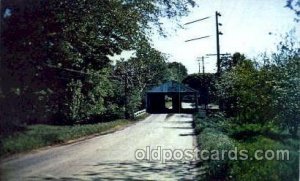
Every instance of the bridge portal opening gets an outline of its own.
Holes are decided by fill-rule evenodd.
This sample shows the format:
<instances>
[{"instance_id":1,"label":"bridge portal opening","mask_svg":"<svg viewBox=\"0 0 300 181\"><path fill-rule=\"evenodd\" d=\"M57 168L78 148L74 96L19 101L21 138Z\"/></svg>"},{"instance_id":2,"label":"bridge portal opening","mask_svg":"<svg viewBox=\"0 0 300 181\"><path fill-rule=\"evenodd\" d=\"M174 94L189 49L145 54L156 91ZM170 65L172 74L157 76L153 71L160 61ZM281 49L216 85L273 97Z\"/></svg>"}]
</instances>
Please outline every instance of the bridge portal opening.
<instances>
[{"instance_id":1,"label":"bridge portal opening","mask_svg":"<svg viewBox=\"0 0 300 181\"><path fill-rule=\"evenodd\" d=\"M165 95L165 109L170 110L171 111L173 106L172 105L172 99L173 101L172 96Z\"/></svg>"},{"instance_id":2,"label":"bridge portal opening","mask_svg":"<svg viewBox=\"0 0 300 181\"><path fill-rule=\"evenodd\" d=\"M174 81L170 81L170 82L165 83L153 88L149 91L147 92L146 103L146 109L148 113L192 113L198 111L198 91L195 90L183 84Z\"/></svg>"},{"instance_id":3,"label":"bridge portal opening","mask_svg":"<svg viewBox=\"0 0 300 181\"><path fill-rule=\"evenodd\" d=\"M183 95L181 99L181 108L184 109L191 109L195 107L196 106L195 104L197 101L197 97L193 95Z\"/></svg>"}]
</instances>

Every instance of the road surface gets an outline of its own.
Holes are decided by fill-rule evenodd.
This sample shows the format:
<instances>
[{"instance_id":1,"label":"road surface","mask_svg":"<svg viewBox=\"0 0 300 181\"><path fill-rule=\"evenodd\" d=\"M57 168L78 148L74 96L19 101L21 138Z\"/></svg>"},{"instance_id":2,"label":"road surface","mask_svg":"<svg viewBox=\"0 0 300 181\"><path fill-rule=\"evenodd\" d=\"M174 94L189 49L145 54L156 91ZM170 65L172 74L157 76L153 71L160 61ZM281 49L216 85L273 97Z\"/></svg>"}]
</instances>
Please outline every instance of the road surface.
<instances>
[{"instance_id":1,"label":"road surface","mask_svg":"<svg viewBox=\"0 0 300 181\"><path fill-rule=\"evenodd\" d=\"M54 147L49 149L45 149L8 160L1 161L1 180L179 180L183 179L188 180L194 180L201 172L200 168L196 168L196 162L184 160L170 161L163 163L158 158L150 160L141 160L143 154L139 155L140 157L136 158L137 153L144 152L149 159L150 152L146 152L149 146L150 151L159 148L172 150L172 155L174 150L192 150L196 148L192 125L192 116L187 114L157 114L148 116L146 119L124 129L116 132L67 145ZM175 159L181 159L180 156Z\"/></svg>"}]
</instances>

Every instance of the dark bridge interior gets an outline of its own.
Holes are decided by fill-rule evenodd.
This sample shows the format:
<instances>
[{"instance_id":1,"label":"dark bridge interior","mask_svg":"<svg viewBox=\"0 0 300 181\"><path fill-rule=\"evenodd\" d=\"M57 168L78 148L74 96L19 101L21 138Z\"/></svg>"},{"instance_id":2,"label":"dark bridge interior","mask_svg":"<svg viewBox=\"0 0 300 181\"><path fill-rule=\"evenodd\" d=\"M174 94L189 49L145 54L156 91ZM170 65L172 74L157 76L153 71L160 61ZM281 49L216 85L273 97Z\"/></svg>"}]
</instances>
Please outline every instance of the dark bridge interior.
<instances>
[{"instance_id":1,"label":"dark bridge interior","mask_svg":"<svg viewBox=\"0 0 300 181\"><path fill-rule=\"evenodd\" d=\"M170 82L165 83L153 88L149 91L147 93L147 101L146 99L147 105L146 109L148 113L156 114L154 113L193 113L197 111L198 109L198 91L195 90L183 84L174 81L170 81Z\"/></svg>"}]
</instances>

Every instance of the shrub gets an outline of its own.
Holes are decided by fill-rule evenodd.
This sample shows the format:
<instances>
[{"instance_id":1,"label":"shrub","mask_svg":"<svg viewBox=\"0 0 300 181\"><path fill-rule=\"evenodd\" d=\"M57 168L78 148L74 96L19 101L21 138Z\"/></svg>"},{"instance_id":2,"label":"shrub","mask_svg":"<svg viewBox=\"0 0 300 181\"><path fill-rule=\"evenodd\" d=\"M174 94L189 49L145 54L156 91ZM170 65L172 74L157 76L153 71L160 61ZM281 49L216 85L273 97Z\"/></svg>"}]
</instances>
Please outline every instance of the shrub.
<instances>
[{"instance_id":1,"label":"shrub","mask_svg":"<svg viewBox=\"0 0 300 181\"><path fill-rule=\"evenodd\" d=\"M228 158L221 159L213 158L213 152L222 153L222 150L232 150L234 147L234 142L221 130L226 123L225 118L220 114L216 114L209 117L202 119L197 114L195 117L195 130L198 135L197 140L200 150L205 150L212 151L211 158L202 162L204 166L207 170L206 175L207 179L223 179L228 177L228 162Z\"/></svg>"},{"instance_id":2,"label":"shrub","mask_svg":"<svg viewBox=\"0 0 300 181\"><path fill-rule=\"evenodd\" d=\"M216 152L220 158L220 153L222 153L222 150L233 150L234 148L234 143L228 136L221 132L215 129L211 128L207 128L199 135L198 140L199 145L201 150L207 150L211 151L211 158L203 163L207 168L207 176L211 179L223 179L227 177L228 177L229 161L227 157L223 158L225 159L213 158Z\"/></svg>"}]
</instances>

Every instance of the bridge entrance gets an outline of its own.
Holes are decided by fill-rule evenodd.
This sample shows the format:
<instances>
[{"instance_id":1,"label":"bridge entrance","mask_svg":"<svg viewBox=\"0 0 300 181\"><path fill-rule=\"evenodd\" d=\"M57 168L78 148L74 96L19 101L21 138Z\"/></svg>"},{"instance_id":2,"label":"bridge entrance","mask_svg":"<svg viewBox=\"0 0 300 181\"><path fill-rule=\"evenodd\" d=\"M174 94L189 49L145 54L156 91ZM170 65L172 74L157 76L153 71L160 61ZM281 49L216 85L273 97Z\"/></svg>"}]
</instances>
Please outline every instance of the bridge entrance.
<instances>
[{"instance_id":1,"label":"bridge entrance","mask_svg":"<svg viewBox=\"0 0 300 181\"><path fill-rule=\"evenodd\" d=\"M170 82L165 83L153 88L147 92L146 105L146 111L149 113L192 113L198 111L198 91L191 88L183 84L174 81L170 81Z\"/></svg>"}]
</instances>

